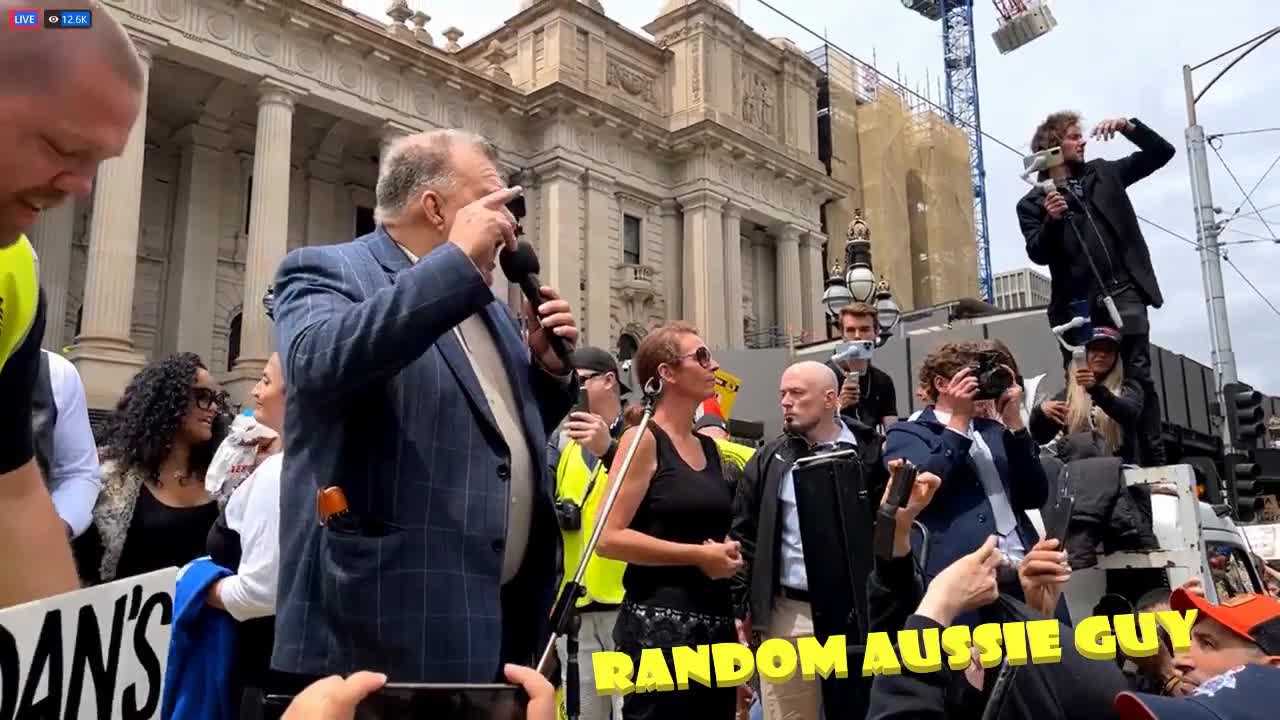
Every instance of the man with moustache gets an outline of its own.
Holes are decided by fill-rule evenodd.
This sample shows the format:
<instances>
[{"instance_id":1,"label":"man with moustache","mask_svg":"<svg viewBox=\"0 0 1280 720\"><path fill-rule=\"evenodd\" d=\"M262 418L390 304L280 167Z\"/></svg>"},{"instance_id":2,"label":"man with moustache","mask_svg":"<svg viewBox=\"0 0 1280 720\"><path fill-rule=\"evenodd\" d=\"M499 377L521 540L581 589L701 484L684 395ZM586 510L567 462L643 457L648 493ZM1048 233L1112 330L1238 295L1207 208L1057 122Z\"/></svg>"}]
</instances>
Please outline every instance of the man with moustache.
<instances>
[{"instance_id":1,"label":"man with moustache","mask_svg":"<svg viewBox=\"0 0 1280 720\"><path fill-rule=\"evenodd\" d=\"M384 151L376 188L376 231L347 244L298 248L284 259L274 284L277 341L288 390L284 441L290 453L282 474L281 559L274 667L304 677L372 669L402 682L486 683L498 680L505 662L531 666L547 637L547 621L556 589L556 559L559 537L546 458L547 438L575 402L578 379L550 348L552 332L572 347L578 334L570 306L547 286L537 313L526 305L527 341L510 311L490 288L499 250L516 246L516 221L505 206L520 194L498 174L496 148L478 136L455 130L438 130L398 139ZM341 489L348 506L348 515L323 525L317 491Z\"/></svg>"},{"instance_id":2,"label":"man with moustache","mask_svg":"<svg viewBox=\"0 0 1280 720\"><path fill-rule=\"evenodd\" d=\"M0 607L6 607L77 589L78 581L64 526L54 509L35 456L32 420L34 390L41 360L40 345L47 324L62 320L46 318L46 305L38 283L38 260L26 233L42 211L56 207L72 195L88 195L99 163L122 153L140 108L146 79L135 49L121 27L100 3L69 0L58 7L93 11L94 27L74 32L5 32L0 44L0 209L0 396L5 404L0 417L0 589ZM0 0L0 13L7 17L30 4Z\"/></svg>"}]
</instances>

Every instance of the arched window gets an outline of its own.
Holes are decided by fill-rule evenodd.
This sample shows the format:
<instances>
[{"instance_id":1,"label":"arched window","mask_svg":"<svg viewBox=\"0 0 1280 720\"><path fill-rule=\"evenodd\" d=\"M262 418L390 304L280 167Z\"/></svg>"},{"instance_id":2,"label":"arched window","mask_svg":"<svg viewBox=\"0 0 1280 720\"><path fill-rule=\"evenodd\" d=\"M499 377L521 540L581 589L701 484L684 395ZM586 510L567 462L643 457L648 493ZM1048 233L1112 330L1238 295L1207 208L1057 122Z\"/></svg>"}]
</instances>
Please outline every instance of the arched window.
<instances>
[{"instance_id":1,"label":"arched window","mask_svg":"<svg viewBox=\"0 0 1280 720\"><path fill-rule=\"evenodd\" d=\"M633 358L638 349L638 341L631 333L624 333L619 337L618 346L618 361L625 361Z\"/></svg>"},{"instance_id":2,"label":"arched window","mask_svg":"<svg viewBox=\"0 0 1280 720\"><path fill-rule=\"evenodd\" d=\"M227 371L231 371L240 353L241 345L241 337L242 313L237 312L232 318L229 324L228 332Z\"/></svg>"}]
</instances>

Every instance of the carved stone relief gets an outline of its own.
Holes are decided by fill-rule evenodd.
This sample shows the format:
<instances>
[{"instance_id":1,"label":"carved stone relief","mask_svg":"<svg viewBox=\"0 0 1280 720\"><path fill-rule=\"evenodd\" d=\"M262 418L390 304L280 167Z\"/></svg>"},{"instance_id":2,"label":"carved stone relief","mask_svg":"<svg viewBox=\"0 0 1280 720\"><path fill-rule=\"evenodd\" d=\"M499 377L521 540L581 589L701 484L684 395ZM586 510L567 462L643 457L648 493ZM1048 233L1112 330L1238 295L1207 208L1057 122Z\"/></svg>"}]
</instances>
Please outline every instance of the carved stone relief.
<instances>
[{"instance_id":1,"label":"carved stone relief","mask_svg":"<svg viewBox=\"0 0 1280 720\"><path fill-rule=\"evenodd\" d=\"M745 71L743 77L741 86L743 94L741 115L744 122L766 133L772 133L774 126L774 91L770 83L761 73L753 71Z\"/></svg>"},{"instance_id":2,"label":"carved stone relief","mask_svg":"<svg viewBox=\"0 0 1280 720\"><path fill-rule=\"evenodd\" d=\"M609 58L607 65L607 85L621 89L629 95L650 103L655 103L654 82L652 78L642 73L632 70L613 58Z\"/></svg>"},{"instance_id":3,"label":"carved stone relief","mask_svg":"<svg viewBox=\"0 0 1280 720\"><path fill-rule=\"evenodd\" d=\"M695 104L701 102L701 38L696 36L690 40L691 52L691 64L690 87L692 100Z\"/></svg>"}]
</instances>

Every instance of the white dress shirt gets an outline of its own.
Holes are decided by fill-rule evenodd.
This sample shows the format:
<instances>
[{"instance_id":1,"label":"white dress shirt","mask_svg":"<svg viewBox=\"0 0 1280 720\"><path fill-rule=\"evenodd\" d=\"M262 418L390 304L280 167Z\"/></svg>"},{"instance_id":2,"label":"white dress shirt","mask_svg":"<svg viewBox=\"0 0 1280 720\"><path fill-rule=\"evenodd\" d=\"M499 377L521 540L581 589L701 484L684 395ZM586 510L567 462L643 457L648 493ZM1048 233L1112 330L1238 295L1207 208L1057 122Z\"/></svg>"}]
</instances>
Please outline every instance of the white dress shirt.
<instances>
[{"instance_id":1,"label":"white dress shirt","mask_svg":"<svg viewBox=\"0 0 1280 720\"><path fill-rule=\"evenodd\" d=\"M807 578L795 490L793 470L789 468L779 484L778 495L782 508L782 529L780 546L780 582L782 586L804 591L808 590ZM844 423L837 419L841 431L833 441L857 445L856 438Z\"/></svg>"},{"instance_id":2,"label":"white dress shirt","mask_svg":"<svg viewBox=\"0 0 1280 720\"><path fill-rule=\"evenodd\" d=\"M228 528L240 535L241 559L235 574L224 579L218 586L218 595L227 612L239 621L275 615L279 561L280 478L284 453L276 453L266 459L237 487L228 500L225 510L225 521Z\"/></svg>"},{"instance_id":3,"label":"white dress shirt","mask_svg":"<svg viewBox=\"0 0 1280 720\"><path fill-rule=\"evenodd\" d=\"M939 423L945 425L948 431L963 435L971 440L969 460L982 485L992 508L996 530L998 548L1015 559L1025 556L1026 550L1017 529L1017 520L993 457L991 450L980 433L974 431L972 420L964 433L949 426L951 414L935 407L933 411Z\"/></svg>"},{"instance_id":4,"label":"white dress shirt","mask_svg":"<svg viewBox=\"0 0 1280 720\"><path fill-rule=\"evenodd\" d=\"M49 365L49 375L57 416L53 431L53 454L50 465L50 476L47 480L55 510L70 529L73 537L80 536L92 523L92 514L101 486L99 459L87 409L86 395L82 381L74 365L59 354L42 351Z\"/></svg>"}]
</instances>

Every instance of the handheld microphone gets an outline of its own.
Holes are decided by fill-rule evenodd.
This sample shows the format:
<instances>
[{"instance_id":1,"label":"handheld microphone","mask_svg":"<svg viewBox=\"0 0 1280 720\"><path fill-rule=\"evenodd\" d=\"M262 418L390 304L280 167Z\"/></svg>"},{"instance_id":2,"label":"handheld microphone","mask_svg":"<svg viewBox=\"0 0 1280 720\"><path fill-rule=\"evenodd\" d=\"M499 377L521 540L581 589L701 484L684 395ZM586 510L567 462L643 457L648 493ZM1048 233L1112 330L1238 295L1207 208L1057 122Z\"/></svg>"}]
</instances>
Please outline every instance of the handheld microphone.
<instances>
[{"instance_id":1,"label":"handheld microphone","mask_svg":"<svg viewBox=\"0 0 1280 720\"><path fill-rule=\"evenodd\" d=\"M499 263L504 274L509 281L517 284L528 301L535 316L538 316L538 308L544 301L540 289L541 284L538 275L540 268L539 260L531 243L520 241L514 251L504 249L499 254ZM546 328L549 345L567 370L570 366L570 350L565 339Z\"/></svg>"}]
</instances>

